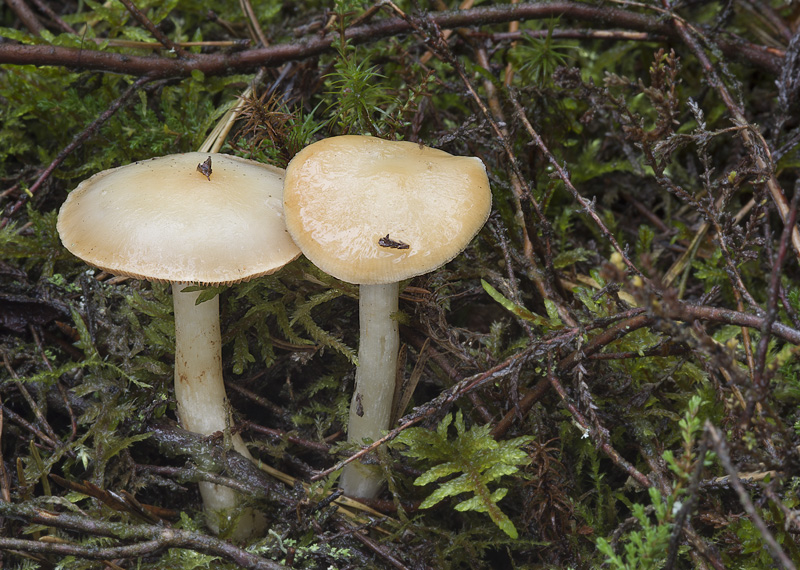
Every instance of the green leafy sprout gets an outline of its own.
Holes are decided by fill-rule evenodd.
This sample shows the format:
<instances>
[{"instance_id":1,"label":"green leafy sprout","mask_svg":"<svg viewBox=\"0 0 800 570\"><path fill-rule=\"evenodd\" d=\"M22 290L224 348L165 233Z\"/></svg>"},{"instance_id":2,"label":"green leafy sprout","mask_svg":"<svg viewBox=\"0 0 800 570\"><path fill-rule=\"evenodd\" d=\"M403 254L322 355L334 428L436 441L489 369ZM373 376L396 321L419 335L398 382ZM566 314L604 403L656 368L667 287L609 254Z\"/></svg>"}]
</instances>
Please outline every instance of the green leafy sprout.
<instances>
[{"instance_id":1,"label":"green leafy sprout","mask_svg":"<svg viewBox=\"0 0 800 570\"><path fill-rule=\"evenodd\" d=\"M455 511L474 511L488 514L492 521L510 537L516 539L518 532L511 520L496 504L507 495L509 488L499 487L491 491L489 486L504 476L517 473L521 467L529 462L528 454L521 448L534 438L526 436L498 442L491 436L489 426L476 426L466 429L462 412L458 411L453 422L453 415L449 414L441 421L435 431L419 428L411 428L401 433L394 443L404 445L403 454L434 465L413 482L418 486L424 486L458 473L457 477L446 480L421 503L420 508L426 509L434 506L446 498L466 494L474 495L454 505ZM456 437L451 439L448 434L451 423L455 427Z\"/></svg>"}]
</instances>

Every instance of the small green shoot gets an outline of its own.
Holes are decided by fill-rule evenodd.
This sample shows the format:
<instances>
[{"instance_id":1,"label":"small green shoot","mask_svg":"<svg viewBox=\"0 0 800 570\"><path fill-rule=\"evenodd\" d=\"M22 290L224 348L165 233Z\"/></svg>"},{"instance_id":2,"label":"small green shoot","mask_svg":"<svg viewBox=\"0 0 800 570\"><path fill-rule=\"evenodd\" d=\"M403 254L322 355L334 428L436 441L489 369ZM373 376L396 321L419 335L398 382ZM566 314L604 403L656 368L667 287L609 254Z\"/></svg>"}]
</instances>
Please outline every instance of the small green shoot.
<instances>
[{"instance_id":1,"label":"small green shoot","mask_svg":"<svg viewBox=\"0 0 800 570\"><path fill-rule=\"evenodd\" d=\"M458 411L453 422L453 414L448 414L434 431L421 428L411 428L401 433L393 444L408 446L401 451L404 455L428 462L434 465L414 481L414 485L423 486L460 472L460 475L444 482L421 503L420 508L431 508L446 498L468 493L474 495L453 506L458 512L469 511L486 512L494 523L511 538L518 539L518 532L513 523L497 504L508 492L507 488L488 489L490 485L505 475L512 475L529 462L527 453L521 448L534 438L526 436L499 442L492 437L488 426L476 426L466 429L462 413ZM456 439L450 439L448 433L451 422L456 429Z\"/></svg>"}]
</instances>

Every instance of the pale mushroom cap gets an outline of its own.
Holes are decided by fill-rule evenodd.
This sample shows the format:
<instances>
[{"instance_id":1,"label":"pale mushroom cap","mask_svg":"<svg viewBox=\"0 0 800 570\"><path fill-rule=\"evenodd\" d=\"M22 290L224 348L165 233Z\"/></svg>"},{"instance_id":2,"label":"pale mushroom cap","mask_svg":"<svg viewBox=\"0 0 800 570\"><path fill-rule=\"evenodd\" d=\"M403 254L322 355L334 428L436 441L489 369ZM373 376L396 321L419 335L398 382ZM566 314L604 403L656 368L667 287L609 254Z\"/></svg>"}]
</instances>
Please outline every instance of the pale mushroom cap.
<instances>
[{"instance_id":1,"label":"pale mushroom cap","mask_svg":"<svg viewBox=\"0 0 800 570\"><path fill-rule=\"evenodd\" d=\"M480 158L460 157L409 142L393 142L365 136L340 136L326 139L308 146L295 156L287 168L284 192L284 209L288 230L307 258L325 272L347 282L361 284L378 284L395 282L431 271L448 262L461 252L485 223L491 209L491 193L485 168ZM379 241L387 236L391 242L407 245L407 249L381 246Z\"/></svg>"},{"instance_id":2,"label":"pale mushroom cap","mask_svg":"<svg viewBox=\"0 0 800 570\"><path fill-rule=\"evenodd\" d=\"M283 218L282 199L284 170L228 155L208 153L185 153L146 160L101 172L84 181L68 197L58 215L58 231L65 247L75 255L90 264L114 274L160 281L195 282L205 284L230 284L273 272L298 256L300 252L287 232ZM210 157L212 172L210 180L196 168Z\"/></svg>"}]
</instances>

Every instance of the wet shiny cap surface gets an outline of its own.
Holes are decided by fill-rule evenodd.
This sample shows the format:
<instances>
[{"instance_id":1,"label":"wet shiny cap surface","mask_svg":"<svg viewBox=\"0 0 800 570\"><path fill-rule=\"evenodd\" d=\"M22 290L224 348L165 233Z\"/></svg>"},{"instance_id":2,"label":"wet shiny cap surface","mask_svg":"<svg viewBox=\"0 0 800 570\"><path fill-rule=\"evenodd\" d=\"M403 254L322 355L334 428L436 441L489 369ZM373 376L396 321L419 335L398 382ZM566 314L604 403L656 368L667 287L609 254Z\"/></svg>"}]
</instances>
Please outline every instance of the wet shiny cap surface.
<instances>
[{"instance_id":1,"label":"wet shiny cap surface","mask_svg":"<svg viewBox=\"0 0 800 570\"><path fill-rule=\"evenodd\" d=\"M364 136L340 136L323 140L308 146L295 156L287 168L284 192L284 209L288 230L305 255L325 272L347 282L361 284L390 283L428 272L448 262L462 251L484 224L491 208L491 193L484 165L479 158L457 156L409 142L395 142Z\"/></svg>"},{"instance_id":2,"label":"wet shiny cap surface","mask_svg":"<svg viewBox=\"0 0 800 570\"><path fill-rule=\"evenodd\" d=\"M208 284L228 284L271 273L298 256L300 252L287 232L282 211L283 170L256 162L226 155L209 153L186 153L151 159L101 172L84 181L70 193L58 215L58 229L62 242L68 250L88 263L114 274L161 281L178 281ZM207 167L197 168L211 157L210 176Z\"/></svg>"}]
</instances>

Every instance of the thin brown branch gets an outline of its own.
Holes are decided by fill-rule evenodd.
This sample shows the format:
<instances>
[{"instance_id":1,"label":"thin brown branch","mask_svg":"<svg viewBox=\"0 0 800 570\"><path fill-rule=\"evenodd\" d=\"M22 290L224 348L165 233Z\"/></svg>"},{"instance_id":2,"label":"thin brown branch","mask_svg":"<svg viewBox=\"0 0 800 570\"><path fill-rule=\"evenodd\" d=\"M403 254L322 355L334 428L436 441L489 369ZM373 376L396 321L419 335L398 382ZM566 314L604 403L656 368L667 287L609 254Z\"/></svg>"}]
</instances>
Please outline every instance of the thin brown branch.
<instances>
[{"instance_id":1,"label":"thin brown branch","mask_svg":"<svg viewBox=\"0 0 800 570\"><path fill-rule=\"evenodd\" d=\"M594 443L619 467L629 474L629 476L645 488L652 487L652 482L644 475L618 453L602 434L604 430L591 426L585 417L577 408L568 396L565 390L551 368L547 374L547 380L561 398L562 402L570 413L573 419L586 434L593 439Z\"/></svg>"},{"instance_id":2,"label":"thin brown branch","mask_svg":"<svg viewBox=\"0 0 800 570\"><path fill-rule=\"evenodd\" d=\"M254 38L263 46L268 46L269 43L258 20L250 0L240 0L240 6L247 17L249 27Z\"/></svg>"},{"instance_id":3,"label":"thin brown branch","mask_svg":"<svg viewBox=\"0 0 800 570\"><path fill-rule=\"evenodd\" d=\"M11 489L10 480L2 452L2 446L0 446L0 497L3 501L8 502L11 500L11 496L10 489ZM2 400L0 400L0 440L1 442L4 434L4 422L5 416L3 412L4 408L2 404Z\"/></svg>"},{"instance_id":4,"label":"thin brown branch","mask_svg":"<svg viewBox=\"0 0 800 570\"><path fill-rule=\"evenodd\" d=\"M37 437L47 446L54 451L59 447L58 443L45 434L39 429L7 407L5 404L0 404L0 410L11 420Z\"/></svg>"},{"instance_id":5,"label":"thin brown branch","mask_svg":"<svg viewBox=\"0 0 800 570\"><path fill-rule=\"evenodd\" d=\"M131 97L144 85L153 79L145 76L139 78L134 82L102 113L67 145L41 174L27 192L23 193L17 201L6 209L5 216L0 223L0 229L7 224L9 218L24 205L28 198L33 196L43 184L63 162L73 152L98 131L100 127L128 102Z\"/></svg>"},{"instance_id":6,"label":"thin brown branch","mask_svg":"<svg viewBox=\"0 0 800 570\"><path fill-rule=\"evenodd\" d=\"M556 368L556 375L567 371L616 340L638 329L653 325L657 318L664 318L685 321L697 319L758 329L764 325L765 318L722 308L677 303L674 307L664 306L664 313L658 317L646 314L644 309L633 310L634 315L618 322L591 339L588 343L561 360ZM527 391L519 403L518 408L508 411L491 432L493 436L500 437L510 428L517 414L524 416L547 391L549 384L548 378L542 378L534 387ZM776 322L769 329L772 334L793 344L800 345L800 331Z\"/></svg>"},{"instance_id":7,"label":"thin brown branch","mask_svg":"<svg viewBox=\"0 0 800 570\"><path fill-rule=\"evenodd\" d=\"M548 351L543 342L535 347L530 347L510 357L499 364L484 372L465 378L432 400L414 409L412 413L401 419L398 427L391 430L388 434L331 467L314 475L311 479L315 481L321 479L342 468L347 464L361 457L387 442L395 438L404 430L418 423L425 418L441 412L459 398L491 382L495 382L512 373L535 354L542 355Z\"/></svg>"},{"instance_id":8,"label":"thin brown branch","mask_svg":"<svg viewBox=\"0 0 800 570\"><path fill-rule=\"evenodd\" d=\"M391 549L373 540L364 532L360 529L352 529L342 521L337 525L341 532L352 536L366 547L382 558L397 570L409 570L408 567L394 556Z\"/></svg>"},{"instance_id":9,"label":"thin brown branch","mask_svg":"<svg viewBox=\"0 0 800 570\"><path fill-rule=\"evenodd\" d=\"M772 273L770 277L770 290L766 313L761 331L762 335L757 348L755 369L753 381L759 397L764 397L767 388L769 377L766 366L768 347L771 336L770 331L772 325L778 318L778 306L780 283L783 265L791 239L791 232L797 222L798 204L800 200L800 188L796 188L791 204L788 220L783 230L776 258L773 264Z\"/></svg>"},{"instance_id":10,"label":"thin brown branch","mask_svg":"<svg viewBox=\"0 0 800 570\"><path fill-rule=\"evenodd\" d=\"M204 471L192 465L185 467L178 467L147 465L136 465L136 470L142 471L175 478L183 482L208 482L235 490L244 495L252 494L253 490L250 486L235 479Z\"/></svg>"},{"instance_id":11,"label":"thin brown branch","mask_svg":"<svg viewBox=\"0 0 800 570\"><path fill-rule=\"evenodd\" d=\"M623 41L667 42L668 38L662 35L656 35L647 33L622 30L563 29L546 30L523 30L493 33L481 32L481 31L469 33L468 36L477 39L486 39L496 42L513 42L525 37L539 39L545 39L549 37L553 39L597 39Z\"/></svg>"},{"instance_id":12,"label":"thin brown branch","mask_svg":"<svg viewBox=\"0 0 800 570\"><path fill-rule=\"evenodd\" d=\"M532 270L535 266L534 256L531 254L532 244L529 240L534 234L546 270L542 279L533 271L529 272L531 278L537 285L544 299L552 301L556 305L560 318L572 327L577 325L569 310L554 292L557 288L555 270L553 264L554 255L551 237L553 233L552 227L535 197L523 173L501 116L497 116L496 107L490 109L492 102L491 96L488 105L478 93L461 64L451 51L443 32L436 21L429 17L427 24L435 30L432 35L427 33L417 21L402 15L417 32L421 35L440 57L447 61L454 68L474 102L500 142L509 165L510 177L515 188L515 198L520 226L523 228L526 258ZM537 231L529 233L522 217L520 206L523 199L529 203L535 212L538 223ZM481 57L481 50L478 50L478 63L488 67L488 59ZM491 89L490 95L495 91Z\"/></svg>"},{"instance_id":13,"label":"thin brown branch","mask_svg":"<svg viewBox=\"0 0 800 570\"><path fill-rule=\"evenodd\" d=\"M20 20L20 22L34 35L40 35L45 28L37 16L23 0L5 0L6 5L11 9Z\"/></svg>"},{"instance_id":14,"label":"thin brown branch","mask_svg":"<svg viewBox=\"0 0 800 570\"><path fill-rule=\"evenodd\" d=\"M279 45L233 53L207 54L190 54L184 59L148 57L54 46L34 45L0 44L0 64L63 66L141 76L146 75L159 78L189 76L195 69L209 76L245 72L262 66L275 67L292 60L300 60L316 56L332 49L333 42L339 39L337 33ZM616 27L677 38L677 34L673 27L659 19L624 10L565 1L536 4L517 4L474 8L470 10L431 13L428 17L441 28L454 28L560 17L565 20L588 22L605 27ZM773 74L779 73L784 52L731 40L718 43L723 53L733 58L746 61ZM400 18L388 19L348 29L344 37L354 44L371 42L385 38L405 34L412 31L412 25Z\"/></svg>"},{"instance_id":15,"label":"thin brown branch","mask_svg":"<svg viewBox=\"0 0 800 570\"><path fill-rule=\"evenodd\" d=\"M194 532L168 528L158 525L128 525L118 522L107 522L70 514L59 514L30 506L0 502L0 515L30 524L39 524L64 530L140 542L133 544L100 548L96 546L88 547L71 544L0 538L0 549L7 549L75 556L92 559L132 558L156 553L167 548L182 548L222 557L244 568L255 570L285 570L285 566L250 553L222 539Z\"/></svg>"},{"instance_id":16,"label":"thin brown branch","mask_svg":"<svg viewBox=\"0 0 800 570\"><path fill-rule=\"evenodd\" d=\"M226 451L219 445L211 444L205 437L179 428L164 420L150 425L148 431L152 440L157 443L162 454L169 456L189 456L197 459L196 463L203 466L203 470L197 470L195 475L199 480L207 476L203 471L212 470L218 473L224 473L225 477L220 482L227 485L226 479L235 479L237 487L243 490L243 494L289 503L291 502L282 489L271 477L262 471L250 460L233 451Z\"/></svg>"},{"instance_id":17,"label":"thin brown branch","mask_svg":"<svg viewBox=\"0 0 800 570\"><path fill-rule=\"evenodd\" d=\"M698 59L709 83L717 92L732 116L734 121L738 125L750 125L746 118L740 105L734 98L730 92L693 32L679 17L675 16L673 20L673 24L683 42L687 45ZM767 162L771 160L769 147L755 127L741 131L741 135L745 145L754 149L753 153L756 165L760 170L769 172L766 185L783 222L787 225L789 216L789 206L784 193L774 173L774 166ZM796 226L790 226L792 231L791 240L797 257L800 258L800 231ZM669 9L668 1L661 0L665 7Z\"/></svg>"},{"instance_id":18,"label":"thin brown branch","mask_svg":"<svg viewBox=\"0 0 800 570\"><path fill-rule=\"evenodd\" d=\"M174 42L167 36L142 12L138 8L131 0L119 0L139 23L149 31L151 35L169 50L173 52L180 58L185 58L187 54L180 46Z\"/></svg>"},{"instance_id":19,"label":"thin brown branch","mask_svg":"<svg viewBox=\"0 0 800 570\"><path fill-rule=\"evenodd\" d=\"M758 512L756 508L738 477L737 471L732 462L728 453L724 438L710 422L706 421L705 428L707 436L712 440L713 448L729 477L729 483L736 493L742 506L761 535L774 559L787 570L796 570L796 566L782 549L768 528L765 522Z\"/></svg>"},{"instance_id":20,"label":"thin brown branch","mask_svg":"<svg viewBox=\"0 0 800 570\"><path fill-rule=\"evenodd\" d=\"M685 532L687 526L690 524L689 517L697 502L702 474L708 449L708 438L704 438L696 455L695 465L687 491L687 498L682 504L678 513L675 518L674 524L670 539L665 570L672 570L677 558L681 535Z\"/></svg>"},{"instance_id":21,"label":"thin brown branch","mask_svg":"<svg viewBox=\"0 0 800 570\"><path fill-rule=\"evenodd\" d=\"M513 92L509 90L509 97L520 120L535 144L558 174L563 183L583 209L592 219L601 232L619 255L630 271L639 276L645 281L649 281L645 275L633 263L619 244L614 236L596 212L593 204L585 199L572 184L569 173L565 170L548 148L541 137L531 124L524 109Z\"/></svg>"},{"instance_id":22,"label":"thin brown branch","mask_svg":"<svg viewBox=\"0 0 800 570\"><path fill-rule=\"evenodd\" d=\"M286 432L279 430L262 426L252 422L245 422L242 427L255 432L266 435L277 440L284 440L299 446L326 454L330 452L331 446L328 444L310 440L293 435L292 432Z\"/></svg>"},{"instance_id":23,"label":"thin brown branch","mask_svg":"<svg viewBox=\"0 0 800 570\"><path fill-rule=\"evenodd\" d=\"M77 33L75 29L67 23L53 10L42 0L32 0L33 4L35 4L38 10L51 19L54 24L64 32L75 34Z\"/></svg>"}]
</instances>

